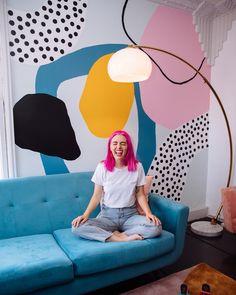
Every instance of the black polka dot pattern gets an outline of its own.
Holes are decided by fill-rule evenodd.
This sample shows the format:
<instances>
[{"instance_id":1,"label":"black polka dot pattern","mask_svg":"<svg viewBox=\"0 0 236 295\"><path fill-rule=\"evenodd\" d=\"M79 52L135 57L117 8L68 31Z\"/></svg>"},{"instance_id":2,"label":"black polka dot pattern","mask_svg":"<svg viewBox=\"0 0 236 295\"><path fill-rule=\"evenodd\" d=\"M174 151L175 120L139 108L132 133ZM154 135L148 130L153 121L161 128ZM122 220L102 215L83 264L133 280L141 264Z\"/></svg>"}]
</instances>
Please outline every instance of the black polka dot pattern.
<instances>
[{"instance_id":1,"label":"black polka dot pattern","mask_svg":"<svg viewBox=\"0 0 236 295\"><path fill-rule=\"evenodd\" d=\"M191 161L198 152L208 147L208 132L209 128L208 113L206 113L188 122L172 132L169 135L159 148L157 155L154 158L149 169L148 174L154 176L152 185L151 192L176 201L181 201L181 197L185 184L188 171Z\"/></svg>"},{"instance_id":2,"label":"black polka dot pattern","mask_svg":"<svg viewBox=\"0 0 236 295\"><path fill-rule=\"evenodd\" d=\"M45 1L41 8L39 10L32 12L25 12L12 9L8 9L8 19L10 40L9 44L10 48L10 56L12 57L21 63L45 64L55 60L71 50L71 48L78 40L78 38L84 26L87 6L87 0L79 0L75 1L69 0L54 0L52 1Z\"/></svg>"}]
</instances>

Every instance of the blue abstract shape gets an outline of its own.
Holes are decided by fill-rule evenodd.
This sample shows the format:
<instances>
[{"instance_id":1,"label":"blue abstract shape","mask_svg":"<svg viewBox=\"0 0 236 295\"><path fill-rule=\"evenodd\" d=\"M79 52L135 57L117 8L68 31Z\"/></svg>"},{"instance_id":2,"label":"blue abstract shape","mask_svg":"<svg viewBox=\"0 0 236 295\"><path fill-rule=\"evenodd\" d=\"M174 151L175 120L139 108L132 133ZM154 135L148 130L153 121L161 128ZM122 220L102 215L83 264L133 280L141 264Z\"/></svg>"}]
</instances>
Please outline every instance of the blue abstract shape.
<instances>
[{"instance_id":1,"label":"blue abstract shape","mask_svg":"<svg viewBox=\"0 0 236 295\"><path fill-rule=\"evenodd\" d=\"M57 91L60 84L65 81L79 76L88 75L90 69L97 60L101 57L126 47L128 45L120 44L102 44L83 48L79 50L62 57L54 62L39 67L36 78L36 93L46 93L57 97ZM155 128L155 124L146 114L143 109L140 95L139 84L135 82L135 94L138 112L138 118L139 130L138 141L137 156L143 164L145 172L147 172L156 150ZM41 154L41 157L46 175L50 174L69 173L69 171L62 158L54 157Z\"/></svg>"},{"instance_id":2,"label":"blue abstract shape","mask_svg":"<svg viewBox=\"0 0 236 295\"><path fill-rule=\"evenodd\" d=\"M115 52L120 49L127 47L127 45L121 44L106 44L102 45L98 45L84 48L74 52L62 57L54 62L39 67L36 77L36 93L46 93L57 97L57 91L60 84L65 81L79 76L87 75L90 69L97 60L101 57L112 52ZM46 175L57 173L57 174L64 173L68 173L69 171L63 159L56 157L40 154Z\"/></svg>"},{"instance_id":3,"label":"blue abstract shape","mask_svg":"<svg viewBox=\"0 0 236 295\"><path fill-rule=\"evenodd\" d=\"M63 82L70 79L88 74L91 68L96 61L101 57L121 49L127 47L127 45L119 44L105 44L88 47L86 47L62 57L54 62L46 65L42 65L39 69L36 78L36 93L45 93L50 94L56 96L59 85Z\"/></svg>"},{"instance_id":4,"label":"blue abstract shape","mask_svg":"<svg viewBox=\"0 0 236 295\"><path fill-rule=\"evenodd\" d=\"M138 115L138 138L137 157L143 165L144 170L146 175L148 171L156 152L156 139L155 126L155 122L150 119L144 111L142 105L140 91L139 83L134 83L135 91L135 95L137 107Z\"/></svg>"},{"instance_id":5,"label":"blue abstract shape","mask_svg":"<svg viewBox=\"0 0 236 295\"><path fill-rule=\"evenodd\" d=\"M40 153L42 154L40 154L44 169L46 174L48 175L52 174L56 174L69 173L69 171L66 165L65 164L63 159L55 156L50 156Z\"/></svg>"}]
</instances>

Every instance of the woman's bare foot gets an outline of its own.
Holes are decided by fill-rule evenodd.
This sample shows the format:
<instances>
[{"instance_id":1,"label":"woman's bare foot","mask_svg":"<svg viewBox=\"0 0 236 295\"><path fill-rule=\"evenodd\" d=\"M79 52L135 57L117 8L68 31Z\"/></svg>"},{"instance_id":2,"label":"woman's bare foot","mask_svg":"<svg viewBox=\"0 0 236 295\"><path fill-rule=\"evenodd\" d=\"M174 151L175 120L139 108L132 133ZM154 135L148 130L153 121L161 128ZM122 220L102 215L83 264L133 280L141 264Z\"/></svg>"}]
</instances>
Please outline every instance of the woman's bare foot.
<instances>
[{"instance_id":1,"label":"woman's bare foot","mask_svg":"<svg viewBox=\"0 0 236 295\"><path fill-rule=\"evenodd\" d=\"M118 231L114 231L112 234L112 236L107 239L107 241L112 242L116 242L118 241L123 242L135 240L143 240L143 237L137 234L134 234L129 236L124 233Z\"/></svg>"},{"instance_id":2,"label":"woman's bare foot","mask_svg":"<svg viewBox=\"0 0 236 295\"><path fill-rule=\"evenodd\" d=\"M125 233L119 231L115 231L114 230L113 235L121 236Z\"/></svg>"}]
</instances>

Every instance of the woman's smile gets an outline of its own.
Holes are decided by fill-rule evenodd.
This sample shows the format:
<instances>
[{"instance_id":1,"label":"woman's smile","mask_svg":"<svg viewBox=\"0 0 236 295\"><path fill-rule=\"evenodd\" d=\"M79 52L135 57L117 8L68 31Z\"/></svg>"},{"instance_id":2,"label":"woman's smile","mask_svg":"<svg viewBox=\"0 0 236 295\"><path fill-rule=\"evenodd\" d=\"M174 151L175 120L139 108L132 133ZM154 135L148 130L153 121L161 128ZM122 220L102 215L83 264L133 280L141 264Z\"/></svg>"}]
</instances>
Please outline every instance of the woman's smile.
<instances>
[{"instance_id":1,"label":"woman's smile","mask_svg":"<svg viewBox=\"0 0 236 295\"><path fill-rule=\"evenodd\" d=\"M115 151L115 154L118 156L122 156L123 154L123 150L117 150L119 151Z\"/></svg>"}]
</instances>

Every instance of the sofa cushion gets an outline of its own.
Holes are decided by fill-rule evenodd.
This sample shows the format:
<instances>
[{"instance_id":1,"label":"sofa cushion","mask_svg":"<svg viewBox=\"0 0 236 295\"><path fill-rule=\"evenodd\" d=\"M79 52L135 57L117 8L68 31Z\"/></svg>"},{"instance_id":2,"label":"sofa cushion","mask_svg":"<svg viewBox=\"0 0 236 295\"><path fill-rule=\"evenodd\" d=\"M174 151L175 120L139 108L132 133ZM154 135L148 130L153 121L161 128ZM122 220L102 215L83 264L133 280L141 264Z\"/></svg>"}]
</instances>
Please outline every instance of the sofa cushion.
<instances>
[{"instance_id":1,"label":"sofa cushion","mask_svg":"<svg viewBox=\"0 0 236 295\"><path fill-rule=\"evenodd\" d=\"M94 241L82 239L72 234L71 229L62 229L54 232L54 236L58 243L62 248L74 264L75 275L86 275L120 267L141 262L152 259L154 257L160 256L173 250L175 243L175 239L173 234L163 230L161 236L151 239L146 239L141 241L119 242L103 243L98 241Z\"/></svg>"},{"instance_id":2,"label":"sofa cushion","mask_svg":"<svg viewBox=\"0 0 236 295\"><path fill-rule=\"evenodd\" d=\"M13 238L0 240L0 251L1 255L0 268L0 294L17 294L31 291L49 286L63 283L71 280L74 278L73 273L73 266L71 262L58 245L52 235L46 234L37 235Z\"/></svg>"}]
</instances>

